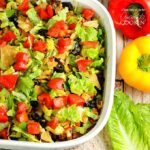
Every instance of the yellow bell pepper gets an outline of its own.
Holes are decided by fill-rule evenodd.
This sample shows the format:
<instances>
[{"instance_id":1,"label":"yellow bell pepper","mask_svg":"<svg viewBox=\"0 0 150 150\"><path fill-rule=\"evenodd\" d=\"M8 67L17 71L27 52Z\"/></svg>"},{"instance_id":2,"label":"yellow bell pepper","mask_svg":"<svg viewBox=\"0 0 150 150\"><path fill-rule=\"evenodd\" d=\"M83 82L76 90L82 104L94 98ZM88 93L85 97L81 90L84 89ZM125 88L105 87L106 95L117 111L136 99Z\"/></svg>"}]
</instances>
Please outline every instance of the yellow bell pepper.
<instances>
[{"instance_id":1,"label":"yellow bell pepper","mask_svg":"<svg viewBox=\"0 0 150 150\"><path fill-rule=\"evenodd\" d=\"M145 36L137 39L128 44L123 50L118 67L118 69L119 73L126 83L131 86L135 88L144 92L150 92L150 37L146 36Z\"/></svg>"}]
</instances>

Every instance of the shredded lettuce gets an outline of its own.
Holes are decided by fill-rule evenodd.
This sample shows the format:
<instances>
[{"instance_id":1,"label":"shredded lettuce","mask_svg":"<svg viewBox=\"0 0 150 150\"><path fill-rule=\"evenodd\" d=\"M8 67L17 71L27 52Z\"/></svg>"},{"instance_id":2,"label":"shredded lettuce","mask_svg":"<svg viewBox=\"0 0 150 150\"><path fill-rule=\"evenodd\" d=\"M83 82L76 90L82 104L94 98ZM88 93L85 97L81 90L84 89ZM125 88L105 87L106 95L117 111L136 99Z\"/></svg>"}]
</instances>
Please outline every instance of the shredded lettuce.
<instances>
[{"instance_id":1,"label":"shredded lettuce","mask_svg":"<svg viewBox=\"0 0 150 150\"><path fill-rule=\"evenodd\" d=\"M91 27L82 27L80 24L82 23L78 23L75 29L75 32L81 40L82 41L96 41L99 39L97 38L98 32L95 28Z\"/></svg>"},{"instance_id":2,"label":"shredded lettuce","mask_svg":"<svg viewBox=\"0 0 150 150\"><path fill-rule=\"evenodd\" d=\"M44 54L40 52L36 51L37 52L33 52L35 53L33 54L35 59L39 60L39 61L43 60L44 56Z\"/></svg>"},{"instance_id":3,"label":"shredded lettuce","mask_svg":"<svg viewBox=\"0 0 150 150\"><path fill-rule=\"evenodd\" d=\"M92 82L90 82L90 81L86 76L82 75L82 78L78 78L72 74L67 77L69 78L68 83L69 83L71 92L79 95L83 94L85 92L89 94L90 95L94 95L96 94L96 90Z\"/></svg>"},{"instance_id":4,"label":"shredded lettuce","mask_svg":"<svg viewBox=\"0 0 150 150\"><path fill-rule=\"evenodd\" d=\"M96 48L89 48L85 46L83 47L81 52L82 56L87 57L91 59L98 59L100 53L100 49L99 46Z\"/></svg>"},{"instance_id":5,"label":"shredded lettuce","mask_svg":"<svg viewBox=\"0 0 150 150\"><path fill-rule=\"evenodd\" d=\"M97 120L98 119L98 115L94 114L90 108L86 107L87 108L84 108L83 114L88 117L93 118L91 119Z\"/></svg>"},{"instance_id":6,"label":"shredded lettuce","mask_svg":"<svg viewBox=\"0 0 150 150\"><path fill-rule=\"evenodd\" d=\"M30 31L30 33L35 35L36 34L37 34L40 29L44 29L44 26L42 21L39 21Z\"/></svg>"},{"instance_id":7,"label":"shredded lettuce","mask_svg":"<svg viewBox=\"0 0 150 150\"><path fill-rule=\"evenodd\" d=\"M67 16L68 10L67 6L66 8L65 8L58 13L58 15L56 15L49 20L46 26L49 28L51 28L57 21L64 20L65 21Z\"/></svg>"},{"instance_id":8,"label":"shredded lettuce","mask_svg":"<svg viewBox=\"0 0 150 150\"><path fill-rule=\"evenodd\" d=\"M35 82L31 81L33 80L28 77L20 77L18 83L17 84L17 88L16 86L17 91L24 93L27 97L29 97L33 89L34 83Z\"/></svg>"},{"instance_id":9,"label":"shredded lettuce","mask_svg":"<svg viewBox=\"0 0 150 150\"><path fill-rule=\"evenodd\" d=\"M15 116L15 110L14 99L13 95L10 95L7 100L7 106L8 110L7 115L13 117Z\"/></svg>"},{"instance_id":10,"label":"shredded lettuce","mask_svg":"<svg viewBox=\"0 0 150 150\"><path fill-rule=\"evenodd\" d=\"M65 80L66 80L66 74L64 73L60 73L54 72L52 78L52 79L57 78L61 78Z\"/></svg>"},{"instance_id":11,"label":"shredded lettuce","mask_svg":"<svg viewBox=\"0 0 150 150\"><path fill-rule=\"evenodd\" d=\"M1 23L0 27L3 28L7 27L9 25L9 21L7 16L6 13L7 12L0 12L0 19Z\"/></svg>"},{"instance_id":12,"label":"shredded lettuce","mask_svg":"<svg viewBox=\"0 0 150 150\"><path fill-rule=\"evenodd\" d=\"M59 110L56 116L58 117L59 121L63 121L63 122L67 120L71 121L71 123L74 123L82 121L81 120L81 118L78 112L78 110L76 106L75 105L71 105L73 106L63 108Z\"/></svg>"},{"instance_id":13,"label":"shredded lettuce","mask_svg":"<svg viewBox=\"0 0 150 150\"><path fill-rule=\"evenodd\" d=\"M134 104L133 102L127 95L120 91L116 91L115 93L114 100L114 105L112 109L111 115L108 122L107 127L108 134L110 135L111 141L112 146L113 150L149 150L150 146L150 133L149 135L150 127L150 104Z\"/></svg>"},{"instance_id":14,"label":"shredded lettuce","mask_svg":"<svg viewBox=\"0 0 150 150\"><path fill-rule=\"evenodd\" d=\"M23 130L20 128L16 126L15 126L11 129L14 131L22 134L22 136L26 138L30 141L34 142L38 142L40 141L36 139L36 137L27 133Z\"/></svg>"},{"instance_id":15,"label":"shredded lettuce","mask_svg":"<svg viewBox=\"0 0 150 150\"><path fill-rule=\"evenodd\" d=\"M50 118L52 114L52 109L49 109L45 106L44 105L42 109L44 113L44 118L48 121L50 121Z\"/></svg>"},{"instance_id":16,"label":"shredded lettuce","mask_svg":"<svg viewBox=\"0 0 150 150\"><path fill-rule=\"evenodd\" d=\"M61 96L65 96L66 94L67 93L63 91L65 90L51 90L50 93L51 98L55 98Z\"/></svg>"},{"instance_id":17,"label":"shredded lettuce","mask_svg":"<svg viewBox=\"0 0 150 150\"><path fill-rule=\"evenodd\" d=\"M19 31L16 27L13 22L9 22L10 29L14 32L15 35L19 37L20 36L20 32Z\"/></svg>"},{"instance_id":18,"label":"shredded lettuce","mask_svg":"<svg viewBox=\"0 0 150 150\"><path fill-rule=\"evenodd\" d=\"M31 22L35 25L37 25L40 21L39 17L38 17L37 13L34 8L32 8L28 10L26 14L27 14Z\"/></svg>"},{"instance_id":19,"label":"shredded lettuce","mask_svg":"<svg viewBox=\"0 0 150 150\"><path fill-rule=\"evenodd\" d=\"M98 60L94 60L96 61L92 62L91 67L98 68L99 68L103 65L104 59L102 58Z\"/></svg>"}]
</instances>

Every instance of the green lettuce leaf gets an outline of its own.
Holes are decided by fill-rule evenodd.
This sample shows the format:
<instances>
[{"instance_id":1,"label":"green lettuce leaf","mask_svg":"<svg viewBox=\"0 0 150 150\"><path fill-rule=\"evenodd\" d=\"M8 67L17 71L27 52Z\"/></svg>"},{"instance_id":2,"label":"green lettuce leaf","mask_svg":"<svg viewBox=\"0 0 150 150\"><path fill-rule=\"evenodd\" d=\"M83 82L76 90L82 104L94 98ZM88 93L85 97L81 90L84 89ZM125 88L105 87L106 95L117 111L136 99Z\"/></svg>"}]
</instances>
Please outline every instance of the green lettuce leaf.
<instances>
[{"instance_id":1,"label":"green lettuce leaf","mask_svg":"<svg viewBox=\"0 0 150 150\"><path fill-rule=\"evenodd\" d=\"M28 10L26 14L27 14L31 22L35 25L37 25L40 21L39 17L38 17L37 13L34 8L32 8Z\"/></svg>"},{"instance_id":2,"label":"green lettuce leaf","mask_svg":"<svg viewBox=\"0 0 150 150\"><path fill-rule=\"evenodd\" d=\"M9 21L7 17L6 12L0 12L0 20L1 22L0 27L3 28L7 27L9 25Z\"/></svg>"},{"instance_id":3,"label":"green lettuce leaf","mask_svg":"<svg viewBox=\"0 0 150 150\"><path fill-rule=\"evenodd\" d=\"M150 104L134 104L132 100L126 95L122 92L120 91L116 91L115 93L114 100L114 104L107 126L108 133L110 136L113 150L149 150L150 146Z\"/></svg>"},{"instance_id":4,"label":"green lettuce leaf","mask_svg":"<svg viewBox=\"0 0 150 150\"><path fill-rule=\"evenodd\" d=\"M97 41L98 39L97 34L98 36L98 32L95 28L91 27L83 27L78 23L75 29L75 32L81 40L82 41Z\"/></svg>"},{"instance_id":5,"label":"green lettuce leaf","mask_svg":"<svg viewBox=\"0 0 150 150\"><path fill-rule=\"evenodd\" d=\"M64 121L68 120L72 122L73 123L80 122L81 120L81 118L78 112L78 110L76 106L75 105L71 105L73 106L63 108L58 111L57 116L59 120L64 122Z\"/></svg>"},{"instance_id":6,"label":"green lettuce leaf","mask_svg":"<svg viewBox=\"0 0 150 150\"><path fill-rule=\"evenodd\" d=\"M35 82L31 81L33 80L28 77L20 77L16 88L18 89L16 90L23 93L28 97L29 97L33 89L34 83Z\"/></svg>"},{"instance_id":7,"label":"green lettuce leaf","mask_svg":"<svg viewBox=\"0 0 150 150\"><path fill-rule=\"evenodd\" d=\"M67 77L69 78L68 83L69 83L71 92L79 95L83 94L84 92L89 94L90 95L94 95L96 94L96 90L92 82L90 82L90 80L85 76L83 74L81 78L78 78L72 74Z\"/></svg>"},{"instance_id":8,"label":"green lettuce leaf","mask_svg":"<svg viewBox=\"0 0 150 150\"><path fill-rule=\"evenodd\" d=\"M67 16L68 10L67 6L66 8L65 8L62 10L56 15L49 20L47 24L47 27L50 28L58 21L63 20L65 21Z\"/></svg>"}]
</instances>

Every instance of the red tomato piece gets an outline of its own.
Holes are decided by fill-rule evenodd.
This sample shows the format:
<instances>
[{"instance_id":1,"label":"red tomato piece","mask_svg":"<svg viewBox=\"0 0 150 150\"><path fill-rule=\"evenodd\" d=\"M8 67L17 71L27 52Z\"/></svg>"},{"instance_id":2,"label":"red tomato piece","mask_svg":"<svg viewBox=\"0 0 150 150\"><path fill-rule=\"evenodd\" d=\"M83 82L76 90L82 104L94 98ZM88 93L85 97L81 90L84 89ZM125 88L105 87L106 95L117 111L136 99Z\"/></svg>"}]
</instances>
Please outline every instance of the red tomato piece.
<instances>
[{"instance_id":1,"label":"red tomato piece","mask_svg":"<svg viewBox=\"0 0 150 150\"><path fill-rule=\"evenodd\" d=\"M68 27L70 30L74 30L76 28L76 24L74 23L70 24L69 23Z\"/></svg>"},{"instance_id":2,"label":"red tomato piece","mask_svg":"<svg viewBox=\"0 0 150 150\"><path fill-rule=\"evenodd\" d=\"M17 114L20 114L26 112L27 108L26 104L23 102L19 102L17 105Z\"/></svg>"},{"instance_id":3,"label":"red tomato piece","mask_svg":"<svg viewBox=\"0 0 150 150\"><path fill-rule=\"evenodd\" d=\"M16 83L18 79L18 74L13 74L15 75L1 75L0 78L0 84L4 87L10 90L13 90L15 87Z\"/></svg>"},{"instance_id":4,"label":"red tomato piece","mask_svg":"<svg viewBox=\"0 0 150 150\"><path fill-rule=\"evenodd\" d=\"M26 13L26 12L29 8L29 0L23 0L23 2L18 6L18 10L19 10L24 13Z\"/></svg>"},{"instance_id":5,"label":"red tomato piece","mask_svg":"<svg viewBox=\"0 0 150 150\"><path fill-rule=\"evenodd\" d=\"M67 96L60 96L62 97L55 98L53 101L53 108L56 109L60 109L66 106L68 98Z\"/></svg>"},{"instance_id":6,"label":"red tomato piece","mask_svg":"<svg viewBox=\"0 0 150 150\"><path fill-rule=\"evenodd\" d=\"M80 72L86 72L87 70L87 66L91 64L93 62L90 60L80 60L76 62L77 64L77 66Z\"/></svg>"},{"instance_id":7,"label":"red tomato piece","mask_svg":"<svg viewBox=\"0 0 150 150\"><path fill-rule=\"evenodd\" d=\"M18 52L16 56L16 61L17 63L20 62L27 64L30 58L29 54L27 53L22 52Z\"/></svg>"},{"instance_id":8,"label":"red tomato piece","mask_svg":"<svg viewBox=\"0 0 150 150\"><path fill-rule=\"evenodd\" d=\"M41 8L39 11L39 17L43 20L47 20L48 19L48 15L46 11L47 10L45 10Z\"/></svg>"},{"instance_id":9,"label":"red tomato piece","mask_svg":"<svg viewBox=\"0 0 150 150\"><path fill-rule=\"evenodd\" d=\"M2 106L0 108L0 123L4 123L8 121L7 111L6 107Z\"/></svg>"},{"instance_id":10,"label":"red tomato piece","mask_svg":"<svg viewBox=\"0 0 150 150\"><path fill-rule=\"evenodd\" d=\"M51 79L48 84L48 87L55 90L60 89L58 90L63 90L64 88L63 89L64 79L60 78L54 78L56 79Z\"/></svg>"},{"instance_id":11,"label":"red tomato piece","mask_svg":"<svg viewBox=\"0 0 150 150\"><path fill-rule=\"evenodd\" d=\"M96 48L98 46L98 42L96 41L85 41L81 43L83 46L86 46L90 48Z\"/></svg>"},{"instance_id":12,"label":"red tomato piece","mask_svg":"<svg viewBox=\"0 0 150 150\"><path fill-rule=\"evenodd\" d=\"M58 28L62 29L63 31L65 29L66 25L64 20L59 20L61 21L56 22L55 27Z\"/></svg>"},{"instance_id":13,"label":"red tomato piece","mask_svg":"<svg viewBox=\"0 0 150 150\"><path fill-rule=\"evenodd\" d=\"M85 101L82 97L75 94L69 94L68 99L68 103L71 105L83 106L85 102Z\"/></svg>"},{"instance_id":14,"label":"red tomato piece","mask_svg":"<svg viewBox=\"0 0 150 150\"><path fill-rule=\"evenodd\" d=\"M65 52L67 45L68 47L71 43L71 39L67 38L61 38L60 40L59 38L57 45L58 45L57 49L59 53L59 54L63 54Z\"/></svg>"},{"instance_id":15,"label":"red tomato piece","mask_svg":"<svg viewBox=\"0 0 150 150\"><path fill-rule=\"evenodd\" d=\"M94 16L95 12L91 9L88 9L86 8L82 10L82 15L85 19L89 20L90 19Z\"/></svg>"},{"instance_id":16,"label":"red tomato piece","mask_svg":"<svg viewBox=\"0 0 150 150\"><path fill-rule=\"evenodd\" d=\"M48 5L46 9L48 17L48 19L52 18L54 15L54 11L51 5Z\"/></svg>"},{"instance_id":17,"label":"red tomato piece","mask_svg":"<svg viewBox=\"0 0 150 150\"><path fill-rule=\"evenodd\" d=\"M42 93L42 94L38 96L38 100L41 105L45 105L47 108L51 108L53 104L53 100L51 99L50 95L46 93Z\"/></svg>"},{"instance_id":18,"label":"red tomato piece","mask_svg":"<svg viewBox=\"0 0 150 150\"><path fill-rule=\"evenodd\" d=\"M29 134L36 135L40 133L40 124L37 122L30 122L27 126L27 131Z\"/></svg>"},{"instance_id":19,"label":"red tomato piece","mask_svg":"<svg viewBox=\"0 0 150 150\"><path fill-rule=\"evenodd\" d=\"M31 34L30 33L26 40L27 41L23 42L23 46L26 48L29 48L33 46L34 40L34 36Z\"/></svg>"},{"instance_id":20,"label":"red tomato piece","mask_svg":"<svg viewBox=\"0 0 150 150\"><path fill-rule=\"evenodd\" d=\"M27 70L27 67L25 63L20 62L15 64L13 65L15 66L13 66L16 72L17 71L23 71Z\"/></svg>"},{"instance_id":21,"label":"red tomato piece","mask_svg":"<svg viewBox=\"0 0 150 150\"><path fill-rule=\"evenodd\" d=\"M7 127L5 130L4 128L1 132L0 130L0 137L4 139L8 139L8 135L9 135Z\"/></svg>"},{"instance_id":22,"label":"red tomato piece","mask_svg":"<svg viewBox=\"0 0 150 150\"><path fill-rule=\"evenodd\" d=\"M2 40L7 42L7 43L15 39L16 39L16 35L11 31L7 31L3 37L2 36Z\"/></svg>"},{"instance_id":23,"label":"red tomato piece","mask_svg":"<svg viewBox=\"0 0 150 150\"><path fill-rule=\"evenodd\" d=\"M44 41L40 40L36 42L35 42L33 46L33 50L36 51L45 52L46 48L47 50L47 45Z\"/></svg>"},{"instance_id":24,"label":"red tomato piece","mask_svg":"<svg viewBox=\"0 0 150 150\"><path fill-rule=\"evenodd\" d=\"M0 8L5 8L6 6L6 1L4 0L0 0Z\"/></svg>"},{"instance_id":25,"label":"red tomato piece","mask_svg":"<svg viewBox=\"0 0 150 150\"><path fill-rule=\"evenodd\" d=\"M53 129L57 129L56 128L58 125L58 120L59 119L56 118L52 119L52 120L48 122L47 126L48 126Z\"/></svg>"},{"instance_id":26,"label":"red tomato piece","mask_svg":"<svg viewBox=\"0 0 150 150\"><path fill-rule=\"evenodd\" d=\"M7 43L7 42L1 39L0 40L0 46L2 47L6 45Z\"/></svg>"},{"instance_id":27,"label":"red tomato piece","mask_svg":"<svg viewBox=\"0 0 150 150\"><path fill-rule=\"evenodd\" d=\"M20 114L16 114L16 120L19 122L27 122L28 120L28 116L26 112L24 112Z\"/></svg>"}]
</instances>

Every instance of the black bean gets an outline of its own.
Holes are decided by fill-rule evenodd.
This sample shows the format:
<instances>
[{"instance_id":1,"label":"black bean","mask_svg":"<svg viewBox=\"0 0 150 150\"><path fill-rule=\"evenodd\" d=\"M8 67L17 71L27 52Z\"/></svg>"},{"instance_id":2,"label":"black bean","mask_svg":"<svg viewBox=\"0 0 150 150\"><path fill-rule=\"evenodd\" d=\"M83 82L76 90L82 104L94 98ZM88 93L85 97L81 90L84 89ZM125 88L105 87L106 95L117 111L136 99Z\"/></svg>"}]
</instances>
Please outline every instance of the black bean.
<instances>
[{"instance_id":1,"label":"black bean","mask_svg":"<svg viewBox=\"0 0 150 150\"><path fill-rule=\"evenodd\" d=\"M37 108L39 105L38 101L31 101L30 103L33 108Z\"/></svg>"},{"instance_id":2,"label":"black bean","mask_svg":"<svg viewBox=\"0 0 150 150\"><path fill-rule=\"evenodd\" d=\"M16 15L14 15L10 17L9 20L9 21L13 22L16 27L18 26L18 19Z\"/></svg>"},{"instance_id":3,"label":"black bean","mask_svg":"<svg viewBox=\"0 0 150 150\"><path fill-rule=\"evenodd\" d=\"M75 44L74 49L70 52L75 55L79 55L81 51L82 48L80 44L80 39L78 37L75 41Z\"/></svg>"},{"instance_id":4,"label":"black bean","mask_svg":"<svg viewBox=\"0 0 150 150\"><path fill-rule=\"evenodd\" d=\"M102 73L98 73L100 74L97 74L98 80L100 84L102 89L104 88L104 85L105 79Z\"/></svg>"},{"instance_id":5,"label":"black bean","mask_svg":"<svg viewBox=\"0 0 150 150\"><path fill-rule=\"evenodd\" d=\"M38 114L33 112L31 115L31 118L36 121L39 122L42 120L42 117L38 115Z\"/></svg>"},{"instance_id":6,"label":"black bean","mask_svg":"<svg viewBox=\"0 0 150 150\"><path fill-rule=\"evenodd\" d=\"M41 29L38 31L38 35L39 34L44 37L46 38L48 36L47 33L48 31L45 29Z\"/></svg>"},{"instance_id":7,"label":"black bean","mask_svg":"<svg viewBox=\"0 0 150 150\"><path fill-rule=\"evenodd\" d=\"M62 6L65 8L66 7L68 7L69 10L73 10L73 5L69 2L62 2Z\"/></svg>"},{"instance_id":8,"label":"black bean","mask_svg":"<svg viewBox=\"0 0 150 150\"><path fill-rule=\"evenodd\" d=\"M56 67L54 67L54 71L59 72L64 72L64 66L60 60L55 58L55 61L58 63Z\"/></svg>"},{"instance_id":9,"label":"black bean","mask_svg":"<svg viewBox=\"0 0 150 150\"><path fill-rule=\"evenodd\" d=\"M40 80L35 79L33 80L35 85L40 85L42 84L38 81Z\"/></svg>"},{"instance_id":10,"label":"black bean","mask_svg":"<svg viewBox=\"0 0 150 150\"><path fill-rule=\"evenodd\" d=\"M46 120L42 119L40 122L41 126L44 128L45 128L47 124Z\"/></svg>"},{"instance_id":11,"label":"black bean","mask_svg":"<svg viewBox=\"0 0 150 150\"><path fill-rule=\"evenodd\" d=\"M18 138L14 137L10 137L11 140L18 140Z\"/></svg>"},{"instance_id":12,"label":"black bean","mask_svg":"<svg viewBox=\"0 0 150 150\"><path fill-rule=\"evenodd\" d=\"M96 108L97 106L96 99L94 98L93 100L89 101L84 104L85 107Z\"/></svg>"}]
</instances>

